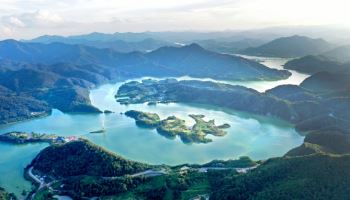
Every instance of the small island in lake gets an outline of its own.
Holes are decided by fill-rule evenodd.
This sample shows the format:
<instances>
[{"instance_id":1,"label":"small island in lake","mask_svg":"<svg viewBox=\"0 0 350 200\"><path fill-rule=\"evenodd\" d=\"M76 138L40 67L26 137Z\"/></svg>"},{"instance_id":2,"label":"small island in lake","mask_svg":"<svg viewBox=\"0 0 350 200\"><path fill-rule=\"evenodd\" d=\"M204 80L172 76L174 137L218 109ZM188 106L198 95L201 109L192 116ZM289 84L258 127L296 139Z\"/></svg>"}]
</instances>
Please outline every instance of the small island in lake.
<instances>
[{"instance_id":1,"label":"small island in lake","mask_svg":"<svg viewBox=\"0 0 350 200\"><path fill-rule=\"evenodd\" d=\"M104 128L99 130L94 131L90 131L89 133L94 134L105 133L106 131Z\"/></svg>"},{"instance_id":2,"label":"small island in lake","mask_svg":"<svg viewBox=\"0 0 350 200\"><path fill-rule=\"evenodd\" d=\"M159 116L155 113L151 113L132 110L125 112L126 116L133 118L138 126L149 128L156 128L157 132L165 137L173 139L178 135L184 143L207 143L213 141L205 136L209 134L216 136L223 136L227 133L223 129L229 128L231 126L228 124L224 124L216 127L214 120L205 121L203 118L206 116L202 115L197 115L191 114L190 117L195 120L195 124L191 127L190 127L185 124L185 120L183 120L174 116L170 116L165 119L161 120Z\"/></svg>"}]
</instances>

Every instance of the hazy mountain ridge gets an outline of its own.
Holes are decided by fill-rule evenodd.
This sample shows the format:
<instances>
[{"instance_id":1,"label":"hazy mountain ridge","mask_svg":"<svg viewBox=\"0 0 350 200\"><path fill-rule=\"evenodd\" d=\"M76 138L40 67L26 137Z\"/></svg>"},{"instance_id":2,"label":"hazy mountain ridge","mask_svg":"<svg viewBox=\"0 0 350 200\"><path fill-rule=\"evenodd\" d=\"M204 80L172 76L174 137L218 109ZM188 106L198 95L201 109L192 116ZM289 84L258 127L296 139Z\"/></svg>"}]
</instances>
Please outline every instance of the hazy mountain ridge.
<instances>
[{"instance_id":1,"label":"hazy mountain ridge","mask_svg":"<svg viewBox=\"0 0 350 200\"><path fill-rule=\"evenodd\" d=\"M141 53L137 52L127 53L119 53L109 49L98 49L81 45L69 45L61 43L44 44L34 43L23 43L11 40L0 42L0 58L24 62L33 62L38 63L53 64L65 62L81 65L89 64L102 65L115 74L119 75L122 73L138 76L152 76L156 76L186 75L200 77L205 77L230 80L240 80L245 79L249 80L274 79L282 79L287 77L291 74L286 71L271 69L252 61L240 57L220 54L206 50L195 44L182 47L162 47L149 53ZM215 71L215 76L210 75ZM165 73L163 75L159 72Z\"/></svg>"},{"instance_id":2,"label":"hazy mountain ridge","mask_svg":"<svg viewBox=\"0 0 350 200\"><path fill-rule=\"evenodd\" d=\"M158 40L151 38L146 38L139 40L123 40L116 37L117 36L103 34L100 36L95 34L91 34L84 36L72 36L68 37L58 36L41 36L25 42L34 43L45 43L43 44L59 43L72 44L89 46L97 48L109 48L119 52L127 52L138 51L145 52L149 51L154 50L163 46L179 46L174 43Z\"/></svg>"},{"instance_id":3,"label":"hazy mountain ridge","mask_svg":"<svg viewBox=\"0 0 350 200\"><path fill-rule=\"evenodd\" d=\"M347 72L350 68L350 63L348 64L339 63L339 62L331 60L324 56L320 56L310 55L288 61L284 66L285 69L289 69L298 71L303 73L312 74L319 72L326 71L324 72L343 73L347 73Z\"/></svg>"},{"instance_id":4,"label":"hazy mountain ridge","mask_svg":"<svg viewBox=\"0 0 350 200\"><path fill-rule=\"evenodd\" d=\"M294 35L294 36L278 38L272 41L255 48L248 48L240 53L250 55L256 56L279 57L283 57L287 58L294 57L300 57L312 54L320 54L325 52L331 49L331 48L335 46L331 44L322 39L316 39L310 38L303 36Z\"/></svg>"},{"instance_id":5,"label":"hazy mountain ridge","mask_svg":"<svg viewBox=\"0 0 350 200\"><path fill-rule=\"evenodd\" d=\"M251 47L256 47L265 43L265 40L257 39L239 39L241 40L226 38L222 38L224 39L217 39L201 40L195 41L193 42L197 43L206 49L213 51L224 53L228 53L232 54L241 52L241 51Z\"/></svg>"},{"instance_id":6,"label":"hazy mountain ridge","mask_svg":"<svg viewBox=\"0 0 350 200\"><path fill-rule=\"evenodd\" d=\"M340 46L329 51L323 53L322 55L328 58L328 59L343 63L350 63L350 45L346 45L344 46Z\"/></svg>"}]
</instances>

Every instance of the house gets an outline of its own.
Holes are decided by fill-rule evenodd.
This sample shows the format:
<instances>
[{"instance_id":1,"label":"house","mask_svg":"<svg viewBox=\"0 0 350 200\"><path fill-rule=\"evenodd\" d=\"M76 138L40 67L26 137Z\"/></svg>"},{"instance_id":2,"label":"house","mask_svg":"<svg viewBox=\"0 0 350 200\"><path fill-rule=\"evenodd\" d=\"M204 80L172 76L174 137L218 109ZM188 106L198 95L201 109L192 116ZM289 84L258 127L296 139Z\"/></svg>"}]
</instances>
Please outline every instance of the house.
<instances>
[{"instance_id":1,"label":"house","mask_svg":"<svg viewBox=\"0 0 350 200\"><path fill-rule=\"evenodd\" d=\"M59 137L56 138L56 142L59 143L65 143L66 142L64 137L59 136Z\"/></svg>"}]
</instances>

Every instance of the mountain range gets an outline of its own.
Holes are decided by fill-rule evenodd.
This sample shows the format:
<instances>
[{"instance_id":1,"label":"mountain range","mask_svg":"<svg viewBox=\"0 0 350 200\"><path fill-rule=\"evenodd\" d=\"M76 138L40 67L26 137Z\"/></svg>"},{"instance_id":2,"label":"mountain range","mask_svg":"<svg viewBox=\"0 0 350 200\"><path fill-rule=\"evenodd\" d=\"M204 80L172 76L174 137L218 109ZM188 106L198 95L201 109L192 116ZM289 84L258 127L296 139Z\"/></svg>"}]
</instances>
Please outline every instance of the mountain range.
<instances>
[{"instance_id":1,"label":"mountain range","mask_svg":"<svg viewBox=\"0 0 350 200\"><path fill-rule=\"evenodd\" d=\"M0 41L0 58L7 60L14 60L19 62L42 63L46 64L67 63L72 63L80 65L92 64L102 66L99 68L107 68L116 76L136 77L147 76L182 76L187 75L197 77L205 77L228 80L273 80L286 78L291 74L286 71L271 69L259 63L235 56L221 54L206 50L196 44L180 47L162 47L156 50L146 53L137 52L125 53L116 52L111 49L101 49L80 45L72 45L60 43L52 43L48 44L36 43L25 43L12 40Z\"/></svg>"},{"instance_id":2,"label":"mountain range","mask_svg":"<svg viewBox=\"0 0 350 200\"><path fill-rule=\"evenodd\" d=\"M139 40L123 40L118 38L111 35L99 33L94 33L89 35L79 36L72 36L68 37L58 36L51 36L47 35L38 37L26 42L37 43L41 43L45 44L56 43L72 44L83 45L98 48L109 48L119 52L128 52L137 51L146 52L151 51L164 46L180 46L171 42L167 42L162 40L158 40L151 38L142 38Z\"/></svg>"},{"instance_id":3,"label":"mountain range","mask_svg":"<svg viewBox=\"0 0 350 200\"><path fill-rule=\"evenodd\" d=\"M206 50L196 44L180 47L163 47L148 53L136 52L122 53L109 49L101 49L88 46L57 43L44 44L40 43L28 43L11 40L0 41L0 93L2 97L0 109L5 114L0 117L0 123L7 123L49 114L52 107L65 112L102 112L91 105L89 97L89 89L106 82L146 76L163 77L171 76L175 77L182 76L205 77L228 80L274 80L286 78L291 75L288 71L271 69L259 63L235 56L221 54ZM11 102L17 102L14 107Z\"/></svg>"}]
</instances>

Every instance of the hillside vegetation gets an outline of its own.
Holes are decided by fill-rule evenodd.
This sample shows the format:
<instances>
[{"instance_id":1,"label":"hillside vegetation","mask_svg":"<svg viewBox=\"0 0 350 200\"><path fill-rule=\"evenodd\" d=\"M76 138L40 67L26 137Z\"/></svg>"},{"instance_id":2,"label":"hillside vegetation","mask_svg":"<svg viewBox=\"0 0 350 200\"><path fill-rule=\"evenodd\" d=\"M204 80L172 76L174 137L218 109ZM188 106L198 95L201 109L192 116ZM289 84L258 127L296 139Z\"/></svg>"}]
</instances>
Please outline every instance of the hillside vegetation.
<instances>
[{"instance_id":1,"label":"hillside vegetation","mask_svg":"<svg viewBox=\"0 0 350 200\"><path fill-rule=\"evenodd\" d=\"M68 143L64 145L51 145L39 153L33 161L31 165L34 169L51 176L58 178L83 175L111 177L114 176L121 176L126 174L130 174L142 171L150 167L148 165L128 160L117 155L107 151L102 148L95 145L90 142L83 140L85 141L76 141Z\"/></svg>"}]
</instances>

